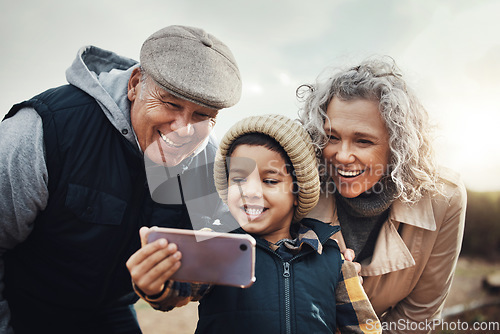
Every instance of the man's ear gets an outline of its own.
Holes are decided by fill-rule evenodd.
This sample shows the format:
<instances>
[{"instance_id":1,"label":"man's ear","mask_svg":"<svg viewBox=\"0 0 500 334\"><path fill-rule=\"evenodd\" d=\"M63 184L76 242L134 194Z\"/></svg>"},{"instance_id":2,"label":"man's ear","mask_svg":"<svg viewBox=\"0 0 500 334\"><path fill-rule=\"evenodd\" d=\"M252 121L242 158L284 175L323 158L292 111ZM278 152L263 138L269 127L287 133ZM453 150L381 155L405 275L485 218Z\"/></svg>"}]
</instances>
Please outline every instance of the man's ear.
<instances>
[{"instance_id":1,"label":"man's ear","mask_svg":"<svg viewBox=\"0 0 500 334\"><path fill-rule=\"evenodd\" d=\"M141 79L142 75L140 70L141 69L138 68L134 69L129 79L128 84L128 90L127 94L128 98L130 101L134 101L137 97L138 96L138 92L140 89Z\"/></svg>"}]
</instances>

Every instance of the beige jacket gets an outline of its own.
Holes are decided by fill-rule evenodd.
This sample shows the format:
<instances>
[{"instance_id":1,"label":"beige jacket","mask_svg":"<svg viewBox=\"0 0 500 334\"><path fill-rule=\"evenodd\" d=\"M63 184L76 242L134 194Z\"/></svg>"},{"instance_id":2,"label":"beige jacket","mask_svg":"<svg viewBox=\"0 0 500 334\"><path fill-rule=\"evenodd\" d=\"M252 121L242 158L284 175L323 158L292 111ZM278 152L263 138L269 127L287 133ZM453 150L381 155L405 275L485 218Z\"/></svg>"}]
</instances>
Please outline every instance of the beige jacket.
<instances>
[{"instance_id":1,"label":"beige jacket","mask_svg":"<svg viewBox=\"0 0 500 334\"><path fill-rule=\"evenodd\" d=\"M388 220L383 225L377 240L373 256L361 262L362 267L361 274L364 279L363 286L377 314L381 319L384 333L428 333L430 328L425 324L440 315L445 300L448 294L461 247L465 220L466 198L466 190L458 175L448 170L442 170L440 174L444 185L444 195L427 196L411 207L397 200L391 206ZM322 194L319 203L309 216L335 225L339 224L333 194ZM333 237L338 240L341 250L345 249L345 244L340 231Z\"/></svg>"}]
</instances>

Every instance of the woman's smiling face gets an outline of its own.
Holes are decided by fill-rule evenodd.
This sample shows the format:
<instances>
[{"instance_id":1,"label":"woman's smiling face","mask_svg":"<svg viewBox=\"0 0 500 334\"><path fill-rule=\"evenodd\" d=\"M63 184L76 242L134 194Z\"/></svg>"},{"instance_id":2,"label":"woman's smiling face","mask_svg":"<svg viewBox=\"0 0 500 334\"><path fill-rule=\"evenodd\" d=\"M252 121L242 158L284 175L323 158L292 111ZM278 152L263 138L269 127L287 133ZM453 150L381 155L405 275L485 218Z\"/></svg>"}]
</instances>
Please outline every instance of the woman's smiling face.
<instances>
[{"instance_id":1,"label":"woman's smiling face","mask_svg":"<svg viewBox=\"0 0 500 334\"><path fill-rule=\"evenodd\" d=\"M341 195L347 198L354 198L372 188L382 177L387 172L390 156L389 137L388 132L379 110L378 100L357 99L345 101L334 97L327 108L327 118L324 125L325 131L329 139L327 146L323 150L323 157L326 163L328 173L332 178Z\"/></svg>"}]
</instances>

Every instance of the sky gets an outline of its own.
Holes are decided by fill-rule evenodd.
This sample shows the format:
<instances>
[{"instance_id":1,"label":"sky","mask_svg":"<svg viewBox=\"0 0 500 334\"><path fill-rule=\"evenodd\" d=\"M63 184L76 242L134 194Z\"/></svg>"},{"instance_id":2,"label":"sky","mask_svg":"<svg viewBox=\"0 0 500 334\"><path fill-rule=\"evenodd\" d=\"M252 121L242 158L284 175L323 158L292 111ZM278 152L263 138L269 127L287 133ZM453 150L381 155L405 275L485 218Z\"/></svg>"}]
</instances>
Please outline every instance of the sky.
<instances>
[{"instance_id":1,"label":"sky","mask_svg":"<svg viewBox=\"0 0 500 334\"><path fill-rule=\"evenodd\" d=\"M240 69L243 82L242 98L236 106L220 111L215 131L219 139L235 121L250 115L276 113L296 118L300 103L294 94L300 84L315 82L319 75L336 67L354 66L363 59L376 55L389 55L395 60L436 126L435 147L438 162L459 172L468 188L475 191L500 191L500 150L496 142L500 121L500 15L500 0L300 0L257 0L249 1L203 0L79 1L57 0L28 0L12 1L0 0L1 91L0 118L15 104L50 88L65 84L65 70L70 66L80 47L91 44L137 60L142 43L152 33L166 26L176 24L200 27L224 41L232 50Z\"/></svg>"}]
</instances>

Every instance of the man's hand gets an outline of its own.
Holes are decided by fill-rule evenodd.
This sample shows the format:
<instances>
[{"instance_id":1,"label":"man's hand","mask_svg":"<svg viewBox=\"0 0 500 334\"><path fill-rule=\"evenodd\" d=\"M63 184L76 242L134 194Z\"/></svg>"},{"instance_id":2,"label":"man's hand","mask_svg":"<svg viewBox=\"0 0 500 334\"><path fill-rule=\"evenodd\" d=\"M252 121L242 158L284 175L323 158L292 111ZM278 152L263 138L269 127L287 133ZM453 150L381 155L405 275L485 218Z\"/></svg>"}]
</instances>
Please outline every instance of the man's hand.
<instances>
[{"instance_id":1,"label":"man's hand","mask_svg":"<svg viewBox=\"0 0 500 334\"><path fill-rule=\"evenodd\" d=\"M343 253L344 259L347 261L353 262L354 265L355 265L356 270L361 283L362 285L363 283L363 278L360 274L361 270L361 266L360 263L356 262L353 261L355 257L355 253L352 249L346 248Z\"/></svg>"},{"instance_id":2,"label":"man's hand","mask_svg":"<svg viewBox=\"0 0 500 334\"><path fill-rule=\"evenodd\" d=\"M150 229L143 226L140 230L141 243L142 247L130 257L126 264L133 281L138 288L148 296L152 296L163 292L165 282L179 269L180 265L181 254L177 249L176 244L169 244L166 239L160 239L148 245L146 241Z\"/></svg>"}]
</instances>

